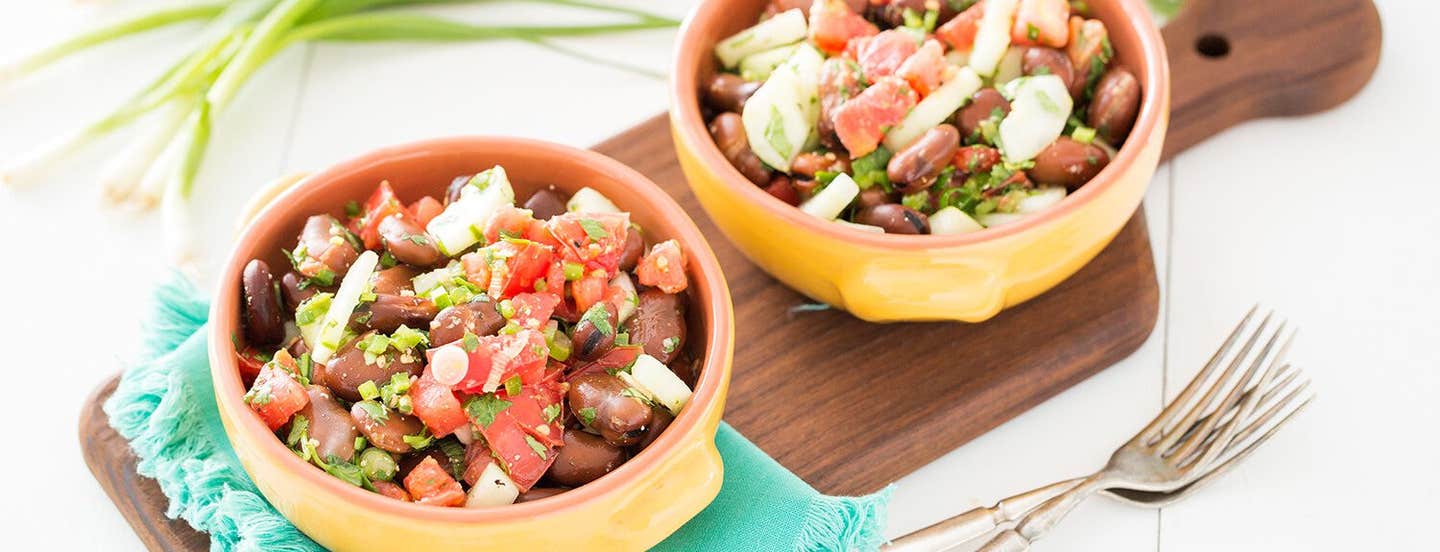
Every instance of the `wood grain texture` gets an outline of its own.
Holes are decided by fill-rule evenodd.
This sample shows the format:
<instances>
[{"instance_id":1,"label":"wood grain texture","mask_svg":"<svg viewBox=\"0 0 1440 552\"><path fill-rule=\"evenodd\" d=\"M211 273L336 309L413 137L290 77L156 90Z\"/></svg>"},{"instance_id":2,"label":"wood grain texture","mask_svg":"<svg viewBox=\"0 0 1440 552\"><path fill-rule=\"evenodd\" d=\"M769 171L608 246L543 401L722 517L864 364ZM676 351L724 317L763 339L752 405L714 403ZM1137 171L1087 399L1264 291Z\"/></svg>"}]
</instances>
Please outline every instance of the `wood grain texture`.
<instances>
[{"instance_id":1,"label":"wood grain texture","mask_svg":"<svg viewBox=\"0 0 1440 552\"><path fill-rule=\"evenodd\" d=\"M1379 13L1371 0L1187 0L1184 10L1162 30L1172 73L1172 119L1163 154L1166 159L1232 126L1252 119L1310 114L1335 107L1357 94L1368 82L1379 62L1382 34Z\"/></svg>"},{"instance_id":2,"label":"wood grain texture","mask_svg":"<svg viewBox=\"0 0 1440 552\"><path fill-rule=\"evenodd\" d=\"M791 312L806 299L761 272L723 238L711 241L734 295L738 330L734 375L725 418L769 454L826 494L858 494L880 488L1127 356L1145 340L1156 322L1159 293L1143 213L1137 213L1105 251L1062 285L983 324L867 324L839 311ZM1362 89L1378 61L1380 26L1370 0L1190 0L1191 7L1165 29L1173 80L1172 115L1165 158L1246 119L1309 113L1335 106ZM209 540L182 522L165 518L166 501L155 481L135 474L135 458L99 407L116 386L114 378L100 387L81 413L79 433L85 459L95 477L150 550L204 550ZM720 236L689 191L676 162L665 117L658 116L598 145L595 149L637 168L677 198L708 236ZM1202 55L1196 45L1208 35L1223 37L1230 51L1220 58ZM1215 40L1206 38L1207 50L1214 52Z\"/></svg>"}]
</instances>

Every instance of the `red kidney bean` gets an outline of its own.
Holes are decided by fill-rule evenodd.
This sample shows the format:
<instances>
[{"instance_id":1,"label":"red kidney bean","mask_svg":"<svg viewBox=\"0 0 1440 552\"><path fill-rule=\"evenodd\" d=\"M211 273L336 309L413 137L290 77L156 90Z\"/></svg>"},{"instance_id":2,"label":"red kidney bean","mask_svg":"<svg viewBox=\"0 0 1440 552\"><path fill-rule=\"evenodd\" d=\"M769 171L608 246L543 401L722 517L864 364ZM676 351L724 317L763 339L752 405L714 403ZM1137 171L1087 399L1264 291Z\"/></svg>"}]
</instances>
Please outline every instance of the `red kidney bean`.
<instances>
[{"instance_id":1,"label":"red kidney bean","mask_svg":"<svg viewBox=\"0 0 1440 552\"><path fill-rule=\"evenodd\" d=\"M320 291L313 285L309 284L304 276L294 271L284 273L280 280L280 286L287 310L291 312L295 311L300 304Z\"/></svg>"},{"instance_id":2,"label":"red kidney bean","mask_svg":"<svg viewBox=\"0 0 1440 552\"><path fill-rule=\"evenodd\" d=\"M530 490L520 494L515 501L517 503L529 502L538 500L561 494L569 489L554 487L533 487Z\"/></svg>"},{"instance_id":3,"label":"red kidney bean","mask_svg":"<svg viewBox=\"0 0 1440 552\"><path fill-rule=\"evenodd\" d=\"M709 129L722 153L738 171L755 185L764 185L769 182L770 172L748 146L748 142L740 115L732 112L719 114L711 123Z\"/></svg>"},{"instance_id":4,"label":"red kidney bean","mask_svg":"<svg viewBox=\"0 0 1440 552\"><path fill-rule=\"evenodd\" d=\"M619 266L620 270L628 272L633 271L642 256L645 249L644 239L641 230L637 227L632 225L627 231Z\"/></svg>"},{"instance_id":5,"label":"red kidney bean","mask_svg":"<svg viewBox=\"0 0 1440 552\"><path fill-rule=\"evenodd\" d=\"M737 75L726 73L717 73L710 79L703 92L705 101L712 107L721 112L742 112L745 102L763 83L759 81L747 81Z\"/></svg>"},{"instance_id":6,"label":"red kidney bean","mask_svg":"<svg viewBox=\"0 0 1440 552\"><path fill-rule=\"evenodd\" d=\"M942 124L927 131L913 143L894 155L890 160L887 167L887 173L891 182L897 185L903 193L912 193L929 187L944 168L952 162L959 147L960 135L956 127L946 124Z\"/></svg>"},{"instance_id":7,"label":"red kidney bean","mask_svg":"<svg viewBox=\"0 0 1440 552\"><path fill-rule=\"evenodd\" d=\"M790 205L797 205L801 202L799 193L793 184L791 178L782 174L778 174L771 179L769 184L765 187L765 191L774 197Z\"/></svg>"},{"instance_id":8,"label":"red kidney bean","mask_svg":"<svg viewBox=\"0 0 1440 552\"><path fill-rule=\"evenodd\" d=\"M385 248L399 261L419 267L430 267L436 265L445 258L433 241L420 226L407 217L392 215L381 221L377 227Z\"/></svg>"},{"instance_id":9,"label":"red kidney bean","mask_svg":"<svg viewBox=\"0 0 1440 552\"><path fill-rule=\"evenodd\" d=\"M299 244L305 247L306 258L297 269L306 276L316 276L322 269L327 268L333 272L335 285L359 255L359 250L348 238L348 230L335 218L327 214L309 216L300 236Z\"/></svg>"},{"instance_id":10,"label":"red kidney bean","mask_svg":"<svg viewBox=\"0 0 1440 552\"><path fill-rule=\"evenodd\" d=\"M861 209L894 202L894 199L890 193L886 192L880 186L873 186L869 188L861 190L856 201L857 207Z\"/></svg>"},{"instance_id":11,"label":"red kidney bean","mask_svg":"<svg viewBox=\"0 0 1440 552\"><path fill-rule=\"evenodd\" d=\"M352 460L355 455L355 438L360 435L350 414L331 394L331 390L317 385L312 385L307 388L309 403L297 414L304 416L308 421L308 433L310 438L317 441L316 451L322 459L334 456L346 461Z\"/></svg>"},{"instance_id":12,"label":"red kidney bean","mask_svg":"<svg viewBox=\"0 0 1440 552\"><path fill-rule=\"evenodd\" d=\"M413 296L382 294L377 293L375 301L362 304L352 319L361 327L379 331L385 333L391 333L403 325L413 329L422 329L427 327L437 315L437 308L429 299Z\"/></svg>"},{"instance_id":13,"label":"red kidney bean","mask_svg":"<svg viewBox=\"0 0 1440 552\"><path fill-rule=\"evenodd\" d=\"M1078 100L1083 93L1086 83L1083 75L1078 74L1067 56L1063 51L1048 47L1034 46L1026 49L1022 56L1022 72L1026 75L1036 75L1051 74L1060 78L1066 85L1072 98Z\"/></svg>"},{"instance_id":14,"label":"red kidney bean","mask_svg":"<svg viewBox=\"0 0 1440 552\"><path fill-rule=\"evenodd\" d=\"M277 293L274 278L266 262L255 258L245 266L242 273L242 294L245 310L245 333L248 343L253 346L277 345L285 336L284 322L280 313L280 300Z\"/></svg>"},{"instance_id":15,"label":"red kidney bean","mask_svg":"<svg viewBox=\"0 0 1440 552\"><path fill-rule=\"evenodd\" d=\"M551 188L545 188L535 192L524 204L524 208L531 210L534 217L540 220L546 220L566 212L567 198L560 192Z\"/></svg>"},{"instance_id":16,"label":"red kidney bean","mask_svg":"<svg viewBox=\"0 0 1440 552\"><path fill-rule=\"evenodd\" d=\"M645 449L657 439L660 435L673 421L674 417L668 410L661 408L653 409L652 423L648 426L644 435L632 450L639 451Z\"/></svg>"},{"instance_id":17,"label":"red kidney bean","mask_svg":"<svg viewBox=\"0 0 1440 552\"><path fill-rule=\"evenodd\" d=\"M638 305L635 314L625 323L624 327L629 336L630 342L643 345L644 352L668 365L683 348L686 337L685 304L681 294L667 294L657 289L647 289L638 293Z\"/></svg>"},{"instance_id":18,"label":"red kidney bean","mask_svg":"<svg viewBox=\"0 0 1440 552\"><path fill-rule=\"evenodd\" d=\"M1096 86L1094 96L1087 112L1087 123L1097 130L1097 135L1111 144L1119 146L1129 133L1137 117L1141 93L1140 86L1134 75L1124 68L1116 66L1110 69L1101 77Z\"/></svg>"},{"instance_id":19,"label":"red kidney bean","mask_svg":"<svg viewBox=\"0 0 1440 552\"><path fill-rule=\"evenodd\" d=\"M609 443L604 439L577 429L567 429L563 436L563 445L556 450L555 459L548 472L550 480L561 485L576 486L591 482L620 466L626 459L624 450Z\"/></svg>"},{"instance_id":20,"label":"red kidney bean","mask_svg":"<svg viewBox=\"0 0 1440 552\"><path fill-rule=\"evenodd\" d=\"M567 396L568 406L582 424L599 432L606 441L616 446L629 446L639 441L652 418L651 407L626 391L629 386L617 377L604 372L591 372L572 378Z\"/></svg>"},{"instance_id":21,"label":"red kidney bean","mask_svg":"<svg viewBox=\"0 0 1440 552\"><path fill-rule=\"evenodd\" d=\"M612 306L604 302L596 304L574 327L571 338L573 354L578 358L584 360L594 360L614 348L618 318L617 314ZM603 313L599 313L596 308L602 309ZM596 320L597 313L600 319Z\"/></svg>"},{"instance_id":22,"label":"red kidney bean","mask_svg":"<svg viewBox=\"0 0 1440 552\"><path fill-rule=\"evenodd\" d=\"M981 124L990 119L998 113L1002 117L1010 112L1009 103L999 91L993 88L985 88L976 92L972 97L970 103L960 109L955 116L955 122L962 136L968 140L973 140L980 136Z\"/></svg>"},{"instance_id":23,"label":"red kidney bean","mask_svg":"<svg viewBox=\"0 0 1440 552\"><path fill-rule=\"evenodd\" d=\"M398 265L393 267L377 271L372 278L372 291L377 294L399 295L408 290L413 292L413 278L419 275L420 271L410 266Z\"/></svg>"},{"instance_id":24,"label":"red kidney bean","mask_svg":"<svg viewBox=\"0 0 1440 552\"><path fill-rule=\"evenodd\" d=\"M812 179L800 178L794 178L791 182L797 193L801 201L805 199L813 196L818 186L818 182Z\"/></svg>"},{"instance_id":25,"label":"red kidney bean","mask_svg":"<svg viewBox=\"0 0 1440 552\"><path fill-rule=\"evenodd\" d=\"M350 415L359 430L372 445L386 451L396 453L409 453L414 448L403 440L406 435L420 435L425 426L419 419L393 410L387 410L383 418L379 420L373 418L360 401L351 406ZM370 403L380 409L378 403Z\"/></svg>"},{"instance_id":26,"label":"red kidney bean","mask_svg":"<svg viewBox=\"0 0 1440 552\"><path fill-rule=\"evenodd\" d=\"M391 349L380 355L375 362L367 362L365 351L357 348L359 343L374 332L367 332L342 346L313 380L328 387L339 397L349 401L362 400L358 387L368 381L374 382L378 385L388 382L393 374L402 373L417 376L421 375L424 367L424 358L420 353L409 351L401 353Z\"/></svg>"},{"instance_id":27,"label":"red kidney bean","mask_svg":"<svg viewBox=\"0 0 1440 552\"><path fill-rule=\"evenodd\" d=\"M916 210L899 204L891 203L864 208L856 214L855 222L884 228L887 233L900 234L929 234L928 217Z\"/></svg>"},{"instance_id":28,"label":"red kidney bean","mask_svg":"<svg viewBox=\"0 0 1440 552\"><path fill-rule=\"evenodd\" d=\"M1029 176L1040 183L1064 186L1071 190L1078 188L1099 173L1109 162L1108 153L1102 148L1093 144L1085 144L1066 137L1062 136L1039 153L1034 161L1034 166L1029 171Z\"/></svg>"},{"instance_id":29,"label":"red kidney bean","mask_svg":"<svg viewBox=\"0 0 1440 552\"><path fill-rule=\"evenodd\" d=\"M841 172L850 173L850 161L848 157L834 152L819 153L814 151L798 154L792 163L791 170L792 174L813 179L820 171Z\"/></svg>"},{"instance_id":30,"label":"red kidney bean","mask_svg":"<svg viewBox=\"0 0 1440 552\"><path fill-rule=\"evenodd\" d=\"M437 314L430 325L430 339L432 346L436 347L461 340L467 332L479 336L495 335L506 324L506 320L498 311L493 301L481 300L448 307Z\"/></svg>"}]
</instances>

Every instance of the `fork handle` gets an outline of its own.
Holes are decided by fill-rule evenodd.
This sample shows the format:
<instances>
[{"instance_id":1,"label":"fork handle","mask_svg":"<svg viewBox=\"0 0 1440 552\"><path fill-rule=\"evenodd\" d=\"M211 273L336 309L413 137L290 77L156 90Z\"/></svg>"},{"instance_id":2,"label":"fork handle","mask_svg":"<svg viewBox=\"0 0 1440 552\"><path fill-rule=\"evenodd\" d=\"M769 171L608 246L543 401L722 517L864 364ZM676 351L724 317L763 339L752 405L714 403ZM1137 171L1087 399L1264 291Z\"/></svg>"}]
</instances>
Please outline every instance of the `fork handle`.
<instances>
[{"instance_id":1,"label":"fork handle","mask_svg":"<svg viewBox=\"0 0 1440 552\"><path fill-rule=\"evenodd\" d=\"M1002 525L1019 518L1038 505L1081 483L1082 479L1077 478L1056 483L1005 498L990 507L978 507L938 522L921 530L902 536L882 548L886 552L936 552L945 550L983 535Z\"/></svg>"},{"instance_id":2,"label":"fork handle","mask_svg":"<svg viewBox=\"0 0 1440 552\"><path fill-rule=\"evenodd\" d=\"M1108 481L1106 473L1102 471L1086 478L1077 485L1048 500L1030 512L1013 528L1002 531L985 544L978 552L1021 552L1029 549L1029 545L1051 529L1080 503L1099 490L1105 487Z\"/></svg>"}]
</instances>

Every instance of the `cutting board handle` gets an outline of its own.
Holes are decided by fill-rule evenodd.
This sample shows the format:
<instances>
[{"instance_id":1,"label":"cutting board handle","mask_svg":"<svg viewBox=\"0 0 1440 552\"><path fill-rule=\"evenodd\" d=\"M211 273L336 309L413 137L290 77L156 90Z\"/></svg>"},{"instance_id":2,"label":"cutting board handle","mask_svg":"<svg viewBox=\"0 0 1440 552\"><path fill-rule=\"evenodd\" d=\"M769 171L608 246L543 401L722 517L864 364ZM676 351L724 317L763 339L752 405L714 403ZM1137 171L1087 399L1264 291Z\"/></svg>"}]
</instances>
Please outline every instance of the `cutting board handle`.
<instances>
[{"instance_id":1,"label":"cutting board handle","mask_svg":"<svg viewBox=\"0 0 1440 552\"><path fill-rule=\"evenodd\" d=\"M1302 115L1326 110L1346 101L1360 91L1378 66L1382 33L1379 15L1372 0L1186 0L1184 10L1162 30L1172 74L1172 112L1163 157L1168 158L1240 122L1265 117Z\"/></svg>"}]
</instances>

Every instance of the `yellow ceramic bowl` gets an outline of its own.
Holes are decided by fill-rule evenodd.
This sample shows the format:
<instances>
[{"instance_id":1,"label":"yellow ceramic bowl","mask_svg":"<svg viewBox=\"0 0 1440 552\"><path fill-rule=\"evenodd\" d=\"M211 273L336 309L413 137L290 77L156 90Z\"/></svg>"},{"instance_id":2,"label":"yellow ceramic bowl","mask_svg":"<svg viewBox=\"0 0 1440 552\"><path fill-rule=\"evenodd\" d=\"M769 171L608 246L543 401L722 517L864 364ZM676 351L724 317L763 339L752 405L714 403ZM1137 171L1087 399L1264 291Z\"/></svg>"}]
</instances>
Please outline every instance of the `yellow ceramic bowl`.
<instances>
[{"instance_id":1,"label":"yellow ceramic bowl","mask_svg":"<svg viewBox=\"0 0 1440 552\"><path fill-rule=\"evenodd\" d=\"M267 499L300 529L322 545L335 550L640 550L659 542L708 505L721 488L722 466L714 441L729 380L733 347L733 318L730 299L719 264L696 227L673 200L637 172L596 153L536 141L479 137L435 140L384 149L316 173L279 196L247 226L221 274L211 314L210 358L221 420L240 461ZM341 213L346 200L363 200L381 180L389 180L402 200L411 201L424 194L441 196L452 176L480 171L496 164L504 165L522 196L547 183L572 192L583 186L594 187L628 211L653 239L676 238L689 256L691 349L704 363L691 402L657 441L616 470L582 487L538 501L485 509L442 508L400 502L351 486L298 459L242 402L244 387L237 370L234 342L240 338L240 273L250 258L266 259L273 266L285 266L278 249L293 244L306 216L320 212Z\"/></svg>"},{"instance_id":2,"label":"yellow ceramic bowl","mask_svg":"<svg viewBox=\"0 0 1440 552\"><path fill-rule=\"evenodd\" d=\"M956 236L913 236L865 233L806 215L749 182L723 157L708 132L700 111L698 90L716 70L712 49L717 41L753 24L767 2L763 0L707 0L695 9L682 26L672 73L670 114L675 145L691 188L715 223L753 262L795 290L870 321L934 320L981 321L1046 291L1074 273L1103 249L1134 213L1157 166L1168 120L1170 79L1162 39L1140 0L1089 0L1094 15L1105 22L1120 62L1136 73L1144 94L1136 125L1117 156L1094 179L1050 210L1008 225Z\"/></svg>"}]
</instances>

